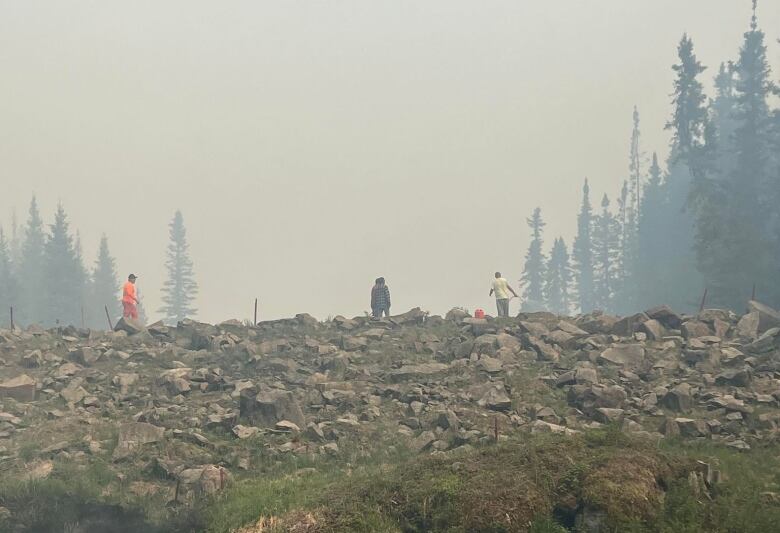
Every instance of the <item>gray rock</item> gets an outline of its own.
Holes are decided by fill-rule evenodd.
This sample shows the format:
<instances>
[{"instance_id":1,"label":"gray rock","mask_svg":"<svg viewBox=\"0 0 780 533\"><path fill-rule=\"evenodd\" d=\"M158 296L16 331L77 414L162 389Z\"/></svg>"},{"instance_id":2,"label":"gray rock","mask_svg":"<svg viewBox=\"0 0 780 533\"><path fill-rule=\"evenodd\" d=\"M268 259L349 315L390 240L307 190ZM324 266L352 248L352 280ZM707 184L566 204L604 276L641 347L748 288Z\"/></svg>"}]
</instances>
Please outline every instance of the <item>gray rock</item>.
<instances>
[{"instance_id":1,"label":"gray rock","mask_svg":"<svg viewBox=\"0 0 780 533\"><path fill-rule=\"evenodd\" d=\"M644 333L650 341L660 341L666 334L664 327L661 322L655 319L651 319L642 323L637 327L637 331Z\"/></svg>"},{"instance_id":2,"label":"gray rock","mask_svg":"<svg viewBox=\"0 0 780 533\"><path fill-rule=\"evenodd\" d=\"M745 367L741 369L737 369L727 370L719 374L715 378L715 383L719 385L729 385L739 387L745 387L749 386L752 380L752 371L750 367Z\"/></svg>"},{"instance_id":3,"label":"gray rock","mask_svg":"<svg viewBox=\"0 0 780 533\"><path fill-rule=\"evenodd\" d=\"M441 363L423 363L416 365L405 365L398 369L391 371L388 376L391 382L397 383L411 380L418 381L422 381L440 378L447 374L450 368L449 365Z\"/></svg>"},{"instance_id":4,"label":"gray rock","mask_svg":"<svg viewBox=\"0 0 780 533\"><path fill-rule=\"evenodd\" d=\"M613 325L612 332L613 334L624 337L631 337L637 329L640 324L650 319L645 313L639 313L629 316L627 316L619 320Z\"/></svg>"},{"instance_id":5,"label":"gray rock","mask_svg":"<svg viewBox=\"0 0 780 533\"><path fill-rule=\"evenodd\" d=\"M682 336L686 339L690 339L698 337L709 336L713 333L709 326L705 322L694 320L690 320L683 323L681 327Z\"/></svg>"},{"instance_id":6,"label":"gray rock","mask_svg":"<svg viewBox=\"0 0 780 533\"><path fill-rule=\"evenodd\" d=\"M643 346L638 344L622 344L615 345L602 352L599 357L599 362L606 362L618 365L624 367L628 367L633 368L641 365L645 358L645 350Z\"/></svg>"},{"instance_id":7,"label":"gray rock","mask_svg":"<svg viewBox=\"0 0 780 533\"><path fill-rule=\"evenodd\" d=\"M114 460L122 459L128 457L145 445L162 441L165 429L145 422L128 422L120 425L117 444L112 456Z\"/></svg>"},{"instance_id":8,"label":"gray rock","mask_svg":"<svg viewBox=\"0 0 780 533\"><path fill-rule=\"evenodd\" d=\"M246 389L241 392L240 399L240 417L262 427L272 427L282 420L288 420L301 427L306 425L304 415L292 392L284 390L278 390L274 389L262 392L254 395L252 389Z\"/></svg>"},{"instance_id":9,"label":"gray rock","mask_svg":"<svg viewBox=\"0 0 780 533\"><path fill-rule=\"evenodd\" d=\"M661 400L661 404L665 407L673 411L684 412L691 410L693 406L693 399L690 385L686 383L682 383L671 390L664 395Z\"/></svg>"},{"instance_id":10,"label":"gray rock","mask_svg":"<svg viewBox=\"0 0 780 533\"><path fill-rule=\"evenodd\" d=\"M114 327L114 331L123 331L130 335L134 335L146 331L143 323L138 320L122 317L117 323Z\"/></svg>"},{"instance_id":11,"label":"gray rock","mask_svg":"<svg viewBox=\"0 0 780 533\"><path fill-rule=\"evenodd\" d=\"M682 323L682 318L666 305L662 305L649 309L645 313L650 319L654 319L661 323L665 328L674 329L679 329Z\"/></svg>"},{"instance_id":12,"label":"gray rock","mask_svg":"<svg viewBox=\"0 0 780 533\"><path fill-rule=\"evenodd\" d=\"M758 314L758 334L762 333L767 330L773 328L780 327L780 312L758 301L750 301L748 304L749 312Z\"/></svg>"},{"instance_id":13,"label":"gray rock","mask_svg":"<svg viewBox=\"0 0 780 533\"><path fill-rule=\"evenodd\" d=\"M415 452L419 453L424 451L431 447L432 444L436 441L436 437L434 433L430 431L424 431L418 436L413 439L410 444L410 449Z\"/></svg>"},{"instance_id":14,"label":"gray rock","mask_svg":"<svg viewBox=\"0 0 780 533\"><path fill-rule=\"evenodd\" d=\"M511 400L502 386L497 385L490 388L479 401L479 405L486 407L488 409L496 411L509 411L511 408Z\"/></svg>"},{"instance_id":15,"label":"gray rock","mask_svg":"<svg viewBox=\"0 0 780 533\"><path fill-rule=\"evenodd\" d=\"M676 418L674 421L679 429L680 436L691 438L709 436L709 430L705 420L698 420L687 418Z\"/></svg>"},{"instance_id":16,"label":"gray rock","mask_svg":"<svg viewBox=\"0 0 780 533\"><path fill-rule=\"evenodd\" d=\"M34 401L36 396L36 381L27 375L23 374L0 383L0 398L6 397L14 399L21 402L25 402Z\"/></svg>"}]
</instances>

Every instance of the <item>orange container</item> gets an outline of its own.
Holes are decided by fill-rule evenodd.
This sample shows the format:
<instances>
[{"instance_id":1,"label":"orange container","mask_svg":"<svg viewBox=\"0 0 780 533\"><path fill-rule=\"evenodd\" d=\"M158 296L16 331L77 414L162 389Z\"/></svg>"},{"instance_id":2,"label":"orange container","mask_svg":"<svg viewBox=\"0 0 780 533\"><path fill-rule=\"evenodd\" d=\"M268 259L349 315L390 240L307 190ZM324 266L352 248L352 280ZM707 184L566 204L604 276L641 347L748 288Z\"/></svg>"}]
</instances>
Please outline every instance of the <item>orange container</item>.
<instances>
[{"instance_id":1,"label":"orange container","mask_svg":"<svg viewBox=\"0 0 780 533\"><path fill-rule=\"evenodd\" d=\"M485 311L482 309L476 309L474 315L475 318L481 319L485 317Z\"/></svg>"}]
</instances>

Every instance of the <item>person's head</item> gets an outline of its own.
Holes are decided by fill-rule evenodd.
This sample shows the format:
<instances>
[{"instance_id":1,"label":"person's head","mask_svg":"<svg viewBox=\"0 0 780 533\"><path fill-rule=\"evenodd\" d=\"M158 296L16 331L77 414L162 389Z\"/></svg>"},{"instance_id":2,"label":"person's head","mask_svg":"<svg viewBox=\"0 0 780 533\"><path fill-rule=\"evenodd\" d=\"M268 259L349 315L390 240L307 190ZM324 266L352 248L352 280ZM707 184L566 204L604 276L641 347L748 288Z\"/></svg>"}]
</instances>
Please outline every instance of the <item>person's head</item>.
<instances>
[{"instance_id":1,"label":"person's head","mask_svg":"<svg viewBox=\"0 0 780 533\"><path fill-rule=\"evenodd\" d=\"M383 277L379 277L378 280L379 285L385 285L385 278Z\"/></svg>"},{"instance_id":2,"label":"person's head","mask_svg":"<svg viewBox=\"0 0 780 533\"><path fill-rule=\"evenodd\" d=\"M380 282L381 278L377 278L376 277L375 282L376 285L380 285Z\"/></svg>"},{"instance_id":3,"label":"person's head","mask_svg":"<svg viewBox=\"0 0 780 533\"><path fill-rule=\"evenodd\" d=\"M497 279L502 277L500 272L495 272L495 278L497 278Z\"/></svg>"},{"instance_id":4,"label":"person's head","mask_svg":"<svg viewBox=\"0 0 780 533\"><path fill-rule=\"evenodd\" d=\"M137 277L135 274L130 274L128 277L128 281L132 282L131 283L135 284Z\"/></svg>"}]
</instances>

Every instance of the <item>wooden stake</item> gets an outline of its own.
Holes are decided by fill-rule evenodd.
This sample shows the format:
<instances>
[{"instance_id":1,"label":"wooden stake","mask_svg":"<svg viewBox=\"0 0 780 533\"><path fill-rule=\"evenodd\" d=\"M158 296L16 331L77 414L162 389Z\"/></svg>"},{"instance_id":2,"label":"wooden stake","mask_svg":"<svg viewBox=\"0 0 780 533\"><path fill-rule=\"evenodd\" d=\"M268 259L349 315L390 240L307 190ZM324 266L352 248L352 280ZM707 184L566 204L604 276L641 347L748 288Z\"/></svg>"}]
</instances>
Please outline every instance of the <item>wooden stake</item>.
<instances>
[{"instance_id":1,"label":"wooden stake","mask_svg":"<svg viewBox=\"0 0 780 533\"><path fill-rule=\"evenodd\" d=\"M756 296L756 285L754 282L752 289L752 293L751 300L754 301Z\"/></svg>"},{"instance_id":2,"label":"wooden stake","mask_svg":"<svg viewBox=\"0 0 780 533\"><path fill-rule=\"evenodd\" d=\"M12 332L15 328L14 321L14 311L13 306L10 306L10 324Z\"/></svg>"},{"instance_id":3,"label":"wooden stake","mask_svg":"<svg viewBox=\"0 0 780 533\"><path fill-rule=\"evenodd\" d=\"M84 308L82 305L81 310L81 321L82 329L85 329L85 317Z\"/></svg>"},{"instance_id":4,"label":"wooden stake","mask_svg":"<svg viewBox=\"0 0 780 533\"><path fill-rule=\"evenodd\" d=\"M110 330L113 331L114 328L111 320L109 311L107 305L104 306L104 307L106 315Z\"/></svg>"},{"instance_id":5,"label":"wooden stake","mask_svg":"<svg viewBox=\"0 0 780 533\"><path fill-rule=\"evenodd\" d=\"M258 304L258 300L259 299L255 298L254 305L254 320L253 325L257 326L257 314Z\"/></svg>"},{"instance_id":6,"label":"wooden stake","mask_svg":"<svg viewBox=\"0 0 780 533\"><path fill-rule=\"evenodd\" d=\"M699 310L700 314L704 309L705 304L708 292L708 290L709 289L705 288L702 298Z\"/></svg>"},{"instance_id":7,"label":"wooden stake","mask_svg":"<svg viewBox=\"0 0 780 533\"><path fill-rule=\"evenodd\" d=\"M495 442L498 443L499 439L499 435L498 422L497 417L494 417L494 434Z\"/></svg>"}]
</instances>

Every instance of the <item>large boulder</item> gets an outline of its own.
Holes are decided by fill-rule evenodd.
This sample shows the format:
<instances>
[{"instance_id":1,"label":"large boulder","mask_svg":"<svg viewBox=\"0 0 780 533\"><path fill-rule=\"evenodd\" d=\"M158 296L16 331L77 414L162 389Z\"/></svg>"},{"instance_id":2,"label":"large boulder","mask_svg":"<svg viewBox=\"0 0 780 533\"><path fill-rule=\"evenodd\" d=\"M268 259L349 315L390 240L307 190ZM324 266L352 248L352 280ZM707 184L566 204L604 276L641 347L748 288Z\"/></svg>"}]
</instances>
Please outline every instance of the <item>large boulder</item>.
<instances>
[{"instance_id":1,"label":"large boulder","mask_svg":"<svg viewBox=\"0 0 780 533\"><path fill-rule=\"evenodd\" d=\"M23 402L34 401L36 393L36 381L32 378L24 374L0 383L0 398L7 397Z\"/></svg>"},{"instance_id":2,"label":"large boulder","mask_svg":"<svg viewBox=\"0 0 780 533\"><path fill-rule=\"evenodd\" d=\"M114 331L125 331L128 335L132 335L140 333L144 331L145 327L143 323L139 320L126 317L122 317L117 323L114 328Z\"/></svg>"},{"instance_id":3,"label":"large boulder","mask_svg":"<svg viewBox=\"0 0 780 533\"><path fill-rule=\"evenodd\" d=\"M117 444L112 457L116 460L128 457L147 444L159 442L163 440L164 428L145 422L129 422L120 424Z\"/></svg>"},{"instance_id":4,"label":"large boulder","mask_svg":"<svg viewBox=\"0 0 780 533\"><path fill-rule=\"evenodd\" d=\"M613 334L624 337L631 337L636 332L639 325L650 319L645 313L639 313L633 315L624 317L615 323L612 329Z\"/></svg>"},{"instance_id":5,"label":"large boulder","mask_svg":"<svg viewBox=\"0 0 780 533\"><path fill-rule=\"evenodd\" d=\"M441 363L423 363L414 365L405 365L398 369L390 371L388 376L391 382L396 383L412 380L419 381L434 381L439 379L445 375L450 369L449 365Z\"/></svg>"},{"instance_id":6,"label":"large boulder","mask_svg":"<svg viewBox=\"0 0 780 533\"><path fill-rule=\"evenodd\" d=\"M643 346L639 344L622 344L615 345L603 351L599 356L599 361L611 363L623 367L636 367L642 364L645 359L645 350Z\"/></svg>"},{"instance_id":7,"label":"large boulder","mask_svg":"<svg viewBox=\"0 0 780 533\"><path fill-rule=\"evenodd\" d=\"M251 389L243 389L240 396L240 417L260 427L273 427L279 422L286 420L290 421L301 427L305 427L306 423L304 415L292 392L285 390L272 389L256 393Z\"/></svg>"},{"instance_id":8,"label":"large boulder","mask_svg":"<svg viewBox=\"0 0 780 533\"><path fill-rule=\"evenodd\" d=\"M708 325L704 322L696 320L690 320L683 323L681 327L682 336L686 339L690 339L700 337L711 336L713 332Z\"/></svg>"},{"instance_id":9,"label":"large boulder","mask_svg":"<svg viewBox=\"0 0 780 533\"><path fill-rule=\"evenodd\" d=\"M693 398L690 385L686 383L682 383L669 391L662 397L661 404L672 411L683 412L691 410L693 406Z\"/></svg>"},{"instance_id":10,"label":"large boulder","mask_svg":"<svg viewBox=\"0 0 780 533\"><path fill-rule=\"evenodd\" d=\"M753 300L748 303L749 312L758 314L758 334L762 333L771 328L780 327L780 312L762 303Z\"/></svg>"},{"instance_id":11,"label":"large boulder","mask_svg":"<svg viewBox=\"0 0 780 533\"><path fill-rule=\"evenodd\" d=\"M682 323L682 318L666 305L649 308L645 313L650 319L654 319L661 323L665 327L671 329L679 329Z\"/></svg>"}]
</instances>

